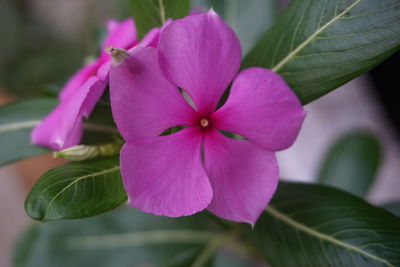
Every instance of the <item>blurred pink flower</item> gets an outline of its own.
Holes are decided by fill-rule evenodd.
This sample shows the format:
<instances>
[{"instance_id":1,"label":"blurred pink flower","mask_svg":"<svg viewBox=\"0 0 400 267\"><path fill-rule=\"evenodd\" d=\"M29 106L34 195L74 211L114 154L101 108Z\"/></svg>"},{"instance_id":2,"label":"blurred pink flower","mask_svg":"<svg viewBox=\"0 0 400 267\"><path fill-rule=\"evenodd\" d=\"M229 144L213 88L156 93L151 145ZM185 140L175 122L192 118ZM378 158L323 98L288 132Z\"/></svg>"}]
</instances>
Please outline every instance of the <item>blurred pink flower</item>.
<instances>
[{"instance_id":1,"label":"blurred pink flower","mask_svg":"<svg viewBox=\"0 0 400 267\"><path fill-rule=\"evenodd\" d=\"M230 220L254 224L275 192L278 182L278 168L274 151L285 149L292 145L301 127L305 114L300 102L282 78L270 70L259 68L246 69L237 74L241 61L241 48L236 35L214 11L190 16L172 23L161 32L158 49L152 48L139 49L111 70L110 79L111 104L116 125L126 142L121 151L120 159L122 176L130 205L146 212L173 217L191 215L206 208L218 216ZM233 79L229 100L220 108L216 109L222 95ZM160 136L162 132L174 126L186 126L183 130L170 135ZM220 130L236 133L248 140L238 140L221 135ZM178 88L182 88L193 101L192 105L187 103Z\"/></svg>"},{"instance_id":2,"label":"blurred pink flower","mask_svg":"<svg viewBox=\"0 0 400 267\"><path fill-rule=\"evenodd\" d=\"M46 146L55 150L60 150L80 143L83 131L83 125L82 118L90 115L96 104L102 95L108 83L109 73L111 62L111 58L104 49L110 46L120 47L126 49L132 49L138 44L135 25L133 19L127 19L121 22L113 20L108 21L108 33L102 47L103 48L98 59L86 65L72 76L61 91L59 98L61 103L34 129L31 135L32 144ZM146 46L156 46L158 41L159 29L155 28L144 37L140 44Z\"/></svg>"}]
</instances>

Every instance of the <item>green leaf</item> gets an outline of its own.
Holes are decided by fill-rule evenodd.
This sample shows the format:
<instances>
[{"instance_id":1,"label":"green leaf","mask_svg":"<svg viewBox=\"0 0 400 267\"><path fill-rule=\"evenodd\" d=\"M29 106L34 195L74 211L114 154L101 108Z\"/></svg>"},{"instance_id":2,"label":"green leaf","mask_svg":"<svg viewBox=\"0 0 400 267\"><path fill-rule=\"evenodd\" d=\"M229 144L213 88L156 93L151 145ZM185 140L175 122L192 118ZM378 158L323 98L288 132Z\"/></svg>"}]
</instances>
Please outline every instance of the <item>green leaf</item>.
<instances>
[{"instance_id":1,"label":"green leaf","mask_svg":"<svg viewBox=\"0 0 400 267\"><path fill-rule=\"evenodd\" d=\"M0 155L0 166L25 158L47 153L49 152L49 150L41 147L33 146L30 141L30 134L32 130L40 121L57 104L57 99L44 98L34 99L8 104L0 108L0 144L1 148Z\"/></svg>"},{"instance_id":2,"label":"green leaf","mask_svg":"<svg viewBox=\"0 0 400 267\"><path fill-rule=\"evenodd\" d=\"M167 19L170 18L174 19L183 17L189 14L190 2L189 0L130 0L131 11L134 18L139 38L142 38L147 32L153 28L162 26Z\"/></svg>"},{"instance_id":3,"label":"green leaf","mask_svg":"<svg viewBox=\"0 0 400 267\"><path fill-rule=\"evenodd\" d=\"M68 163L50 170L45 173L37 182L32 189L27 198L25 204L25 209L29 216L36 220L46 221L51 220L82 218L96 215L113 209L126 200L126 194L122 182L120 174L118 157L112 158L102 158L76 163Z\"/></svg>"},{"instance_id":4,"label":"green leaf","mask_svg":"<svg viewBox=\"0 0 400 267\"><path fill-rule=\"evenodd\" d=\"M243 64L243 68L258 66L268 68L282 75L304 104L316 99L374 67L398 50L400 46L400 5L398 0L294 0L278 19L276 23L268 30L245 58Z\"/></svg>"},{"instance_id":5,"label":"green leaf","mask_svg":"<svg viewBox=\"0 0 400 267\"><path fill-rule=\"evenodd\" d=\"M30 139L32 129L57 105L58 101L56 98L37 98L13 103L0 107L0 143L1 147L0 156L0 166L16 161L51 152L48 148L32 145ZM87 144L96 144L115 141L118 134L112 117L110 108L107 103L99 103L91 115L89 120L85 120L84 126L85 130L82 143Z\"/></svg>"},{"instance_id":6,"label":"green leaf","mask_svg":"<svg viewBox=\"0 0 400 267\"><path fill-rule=\"evenodd\" d=\"M87 145L94 145L107 143L114 142L117 140L122 139L119 134L112 115L108 88L107 88L103 96L97 104L95 108L88 119L84 119L84 134L80 143Z\"/></svg>"},{"instance_id":7,"label":"green leaf","mask_svg":"<svg viewBox=\"0 0 400 267\"><path fill-rule=\"evenodd\" d=\"M282 182L272 201L256 225L253 231L249 231L250 242L257 247L272 266L297 266L302 267L319 266L400 266L400 219L383 209L372 206L360 198L334 188L321 185L309 184L288 183Z\"/></svg>"},{"instance_id":8,"label":"green leaf","mask_svg":"<svg viewBox=\"0 0 400 267\"><path fill-rule=\"evenodd\" d=\"M373 182L379 166L381 162L382 154L379 142L374 136L368 133L360 132L354 132L343 136L336 141L329 150L324 160L319 173L318 179L321 183L334 186L350 192L358 196L363 197L366 195L370 187Z\"/></svg>"},{"instance_id":9,"label":"green leaf","mask_svg":"<svg viewBox=\"0 0 400 267\"><path fill-rule=\"evenodd\" d=\"M382 206L385 209L398 216L400 216L400 202L390 202L392 203L387 203Z\"/></svg>"},{"instance_id":10,"label":"green leaf","mask_svg":"<svg viewBox=\"0 0 400 267\"><path fill-rule=\"evenodd\" d=\"M220 246L234 244L229 239L232 233L221 229L210 217L203 213L188 217L172 218L157 216L141 212L132 208L124 207L102 215L83 220L49 222L35 226L24 234L18 243L14 255L14 267L33 267L38 266L65 267L69 266L82 267L90 266L103 267L158 266L214 266L212 259L219 250ZM236 255L230 255L233 259L242 253L236 251ZM221 262L221 256L218 256L218 262ZM209 250L217 243L213 250ZM246 266L255 266L253 263Z\"/></svg>"}]
</instances>

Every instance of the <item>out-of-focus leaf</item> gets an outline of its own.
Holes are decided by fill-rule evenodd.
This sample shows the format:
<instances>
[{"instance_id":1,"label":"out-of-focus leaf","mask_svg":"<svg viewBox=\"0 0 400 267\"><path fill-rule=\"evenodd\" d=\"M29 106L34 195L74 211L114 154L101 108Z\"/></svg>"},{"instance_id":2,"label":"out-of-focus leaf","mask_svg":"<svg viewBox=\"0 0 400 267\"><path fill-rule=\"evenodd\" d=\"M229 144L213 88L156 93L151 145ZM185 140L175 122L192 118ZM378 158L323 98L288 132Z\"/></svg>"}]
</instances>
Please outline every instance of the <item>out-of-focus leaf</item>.
<instances>
[{"instance_id":1,"label":"out-of-focus leaf","mask_svg":"<svg viewBox=\"0 0 400 267\"><path fill-rule=\"evenodd\" d=\"M229 245L233 242L224 241L226 237L230 237L231 233L220 228L207 215L199 214L187 217L175 218L160 217L138 211L132 208L124 207L102 215L84 220L64 221L56 221L38 225L34 225L32 229L23 235L19 242L14 254L14 267L34 267L38 266L47 267L82 267L92 266L101 267L159 266L165 266L169 267L176 266L228 266L226 265L214 265L218 261L213 261L214 256L219 250L219 246ZM210 250L217 241L218 246Z\"/></svg>"},{"instance_id":2,"label":"out-of-focus leaf","mask_svg":"<svg viewBox=\"0 0 400 267\"><path fill-rule=\"evenodd\" d=\"M282 75L304 104L311 102L372 68L387 58L400 48L400 6L398 0L294 0L278 19L276 23L267 31L244 59L243 68L254 67L258 66L268 68Z\"/></svg>"},{"instance_id":3,"label":"out-of-focus leaf","mask_svg":"<svg viewBox=\"0 0 400 267\"><path fill-rule=\"evenodd\" d=\"M100 158L77 163L68 163L54 168L46 172L36 183L27 197L25 204L25 209L29 216L36 220L46 221L51 220L83 218L96 215L110 210L115 208L127 199L120 174L119 163L118 157L112 158Z\"/></svg>"},{"instance_id":4,"label":"out-of-focus leaf","mask_svg":"<svg viewBox=\"0 0 400 267\"><path fill-rule=\"evenodd\" d=\"M393 215L385 210L371 205L358 197L334 188L321 185L292 183L283 182L279 186L278 191L253 230L248 232L251 243L258 248L271 266L297 266L301 267L318 266L393 266L400 266L400 218Z\"/></svg>"},{"instance_id":5,"label":"out-of-focus leaf","mask_svg":"<svg viewBox=\"0 0 400 267\"><path fill-rule=\"evenodd\" d=\"M30 135L33 128L57 105L58 101L56 98L37 98L13 103L0 107L0 144L2 149L0 152L0 166L19 160L26 158L43 154L50 152L47 148L32 145L30 139ZM119 135L114 124L109 104L100 102L96 107L88 120L85 120L84 125L85 130L82 144L97 144L115 141Z\"/></svg>"},{"instance_id":6,"label":"out-of-focus leaf","mask_svg":"<svg viewBox=\"0 0 400 267\"><path fill-rule=\"evenodd\" d=\"M4 106L0 108L0 144L1 149L0 154L0 165L2 165L25 158L31 157L49 152L49 150L45 148L34 146L30 143L30 134L33 128L39 123L42 118L46 116L57 103L57 99L47 98L38 98L40 99L35 99L12 103Z\"/></svg>"},{"instance_id":7,"label":"out-of-focus leaf","mask_svg":"<svg viewBox=\"0 0 400 267\"><path fill-rule=\"evenodd\" d=\"M53 84L67 81L69 75L73 74L82 63L84 55L83 47L88 48L91 42L84 38L88 35L87 27L81 27L87 29L77 35L82 34L82 38L71 39L55 30L54 26L45 22L26 1L9 1L0 1L0 35L2 40L0 44L0 51L3 51L0 57L0 89L17 96L28 97L32 97L43 96L46 88Z\"/></svg>"},{"instance_id":8,"label":"out-of-focus leaf","mask_svg":"<svg viewBox=\"0 0 400 267\"><path fill-rule=\"evenodd\" d=\"M27 262L32 256L31 252L33 252L36 245L36 240L40 239L39 234L40 236L40 226L39 228L37 224L31 224L26 228L17 241L15 245L13 259L13 266L16 267L29 266L28 264L27 266Z\"/></svg>"},{"instance_id":9,"label":"out-of-focus leaf","mask_svg":"<svg viewBox=\"0 0 400 267\"><path fill-rule=\"evenodd\" d=\"M97 104L95 108L88 119L84 119L84 125L85 131L81 143L87 145L93 145L106 143L113 142L117 140L122 140L118 132L113 118L109 101L109 95L107 88L104 95Z\"/></svg>"},{"instance_id":10,"label":"out-of-focus leaf","mask_svg":"<svg viewBox=\"0 0 400 267\"><path fill-rule=\"evenodd\" d=\"M380 163L382 154L379 142L374 136L368 133L360 132L353 132L339 138L332 146L326 155L321 167L318 177L318 181L324 184L334 186L350 192L358 196L363 197L366 195L370 187L373 182Z\"/></svg>"},{"instance_id":11,"label":"out-of-focus leaf","mask_svg":"<svg viewBox=\"0 0 400 267\"><path fill-rule=\"evenodd\" d=\"M398 216L400 216L400 202L390 202L392 203L388 203L382 206L385 209L389 211Z\"/></svg>"},{"instance_id":12,"label":"out-of-focus leaf","mask_svg":"<svg viewBox=\"0 0 400 267\"><path fill-rule=\"evenodd\" d=\"M0 86L4 79L2 74L7 67L8 60L15 56L18 48L19 35L20 25L19 21L19 17L11 1L0 1L0 25L4 25L0 29L0 36L2 36L0 44L0 51L2 51L0 58Z\"/></svg>"},{"instance_id":13,"label":"out-of-focus leaf","mask_svg":"<svg viewBox=\"0 0 400 267\"><path fill-rule=\"evenodd\" d=\"M153 28L162 26L167 19L170 18L174 19L183 17L189 14L190 2L189 0L130 0L131 11L134 18L139 38L142 38L147 32Z\"/></svg>"},{"instance_id":14,"label":"out-of-focus leaf","mask_svg":"<svg viewBox=\"0 0 400 267\"><path fill-rule=\"evenodd\" d=\"M74 47L74 44L63 44L54 40L50 40L45 44L39 44L35 47L30 47L18 52L13 61L9 62L3 74L6 88L13 93L25 97L38 97L43 96L46 92L47 88L54 84L63 84L63 82L68 80L69 76L73 74L79 66L83 57L79 47ZM39 39L42 37L36 37Z\"/></svg>"},{"instance_id":15,"label":"out-of-focus leaf","mask_svg":"<svg viewBox=\"0 0 400 267\"><path fill-rule=\"evenodd\" d=\"M221 250L214 258L214 264L211 266L220 267L248 267L252 266L257 267L266 267L268 266L262 258L254 255L246 255L243 251L231 250Z\"/></svg>"}]
</instances>

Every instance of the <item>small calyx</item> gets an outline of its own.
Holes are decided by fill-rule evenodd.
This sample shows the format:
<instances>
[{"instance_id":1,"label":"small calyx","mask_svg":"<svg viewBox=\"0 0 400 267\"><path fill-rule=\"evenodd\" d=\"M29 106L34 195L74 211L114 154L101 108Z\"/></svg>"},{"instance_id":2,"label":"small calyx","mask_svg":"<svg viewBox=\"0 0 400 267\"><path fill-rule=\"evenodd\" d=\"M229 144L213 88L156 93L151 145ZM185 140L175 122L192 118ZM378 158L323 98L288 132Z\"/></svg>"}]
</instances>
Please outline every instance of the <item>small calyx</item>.
<instances>
[{"instance_id":1,"label":"small calyx","mask_svg":"<svg viewBox=\"0 0 400 267\"><path fill-rule=\"evenodd\" d=\"M123 144L117 143L108 143L110 144L94 145L79 145L68 148L57 152L53 152L53 158L63 158L67 160L74 161L82 161L98 157L106 157L118 155Z\"/></svg>"},{"instance_id":2,"label":"small calyx","mask_svg":"<svg viewBox=\"0 0 400 267\"><path fill-rule=\"evenodd\" d=\"M130 56L129 52L126 50L118 48L116 48L112 46L109 46L105 48L105 50L112 58L112 60L113 64L118 65L122 63L124 59Z\"/></svg>"}]
</instances>

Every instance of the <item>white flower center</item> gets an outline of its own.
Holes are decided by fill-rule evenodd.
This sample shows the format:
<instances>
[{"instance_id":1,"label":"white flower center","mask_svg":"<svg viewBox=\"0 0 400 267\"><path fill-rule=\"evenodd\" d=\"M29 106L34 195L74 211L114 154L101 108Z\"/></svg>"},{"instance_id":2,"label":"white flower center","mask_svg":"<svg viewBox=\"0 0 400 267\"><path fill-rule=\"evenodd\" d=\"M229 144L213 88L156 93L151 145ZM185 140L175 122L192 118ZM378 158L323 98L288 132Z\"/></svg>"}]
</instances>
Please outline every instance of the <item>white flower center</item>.
<instances>
[{"instance_id":1,"label":"white flower center","mask_svg":"<svg viewBox=\"0 0 400 267\"><path fill-rule=\"evenodd\" d=\"M209 120L205 118L204 118L200 120L200 125L205 128L205 127L209 126Z\"/></svg>"}]
</instances>

